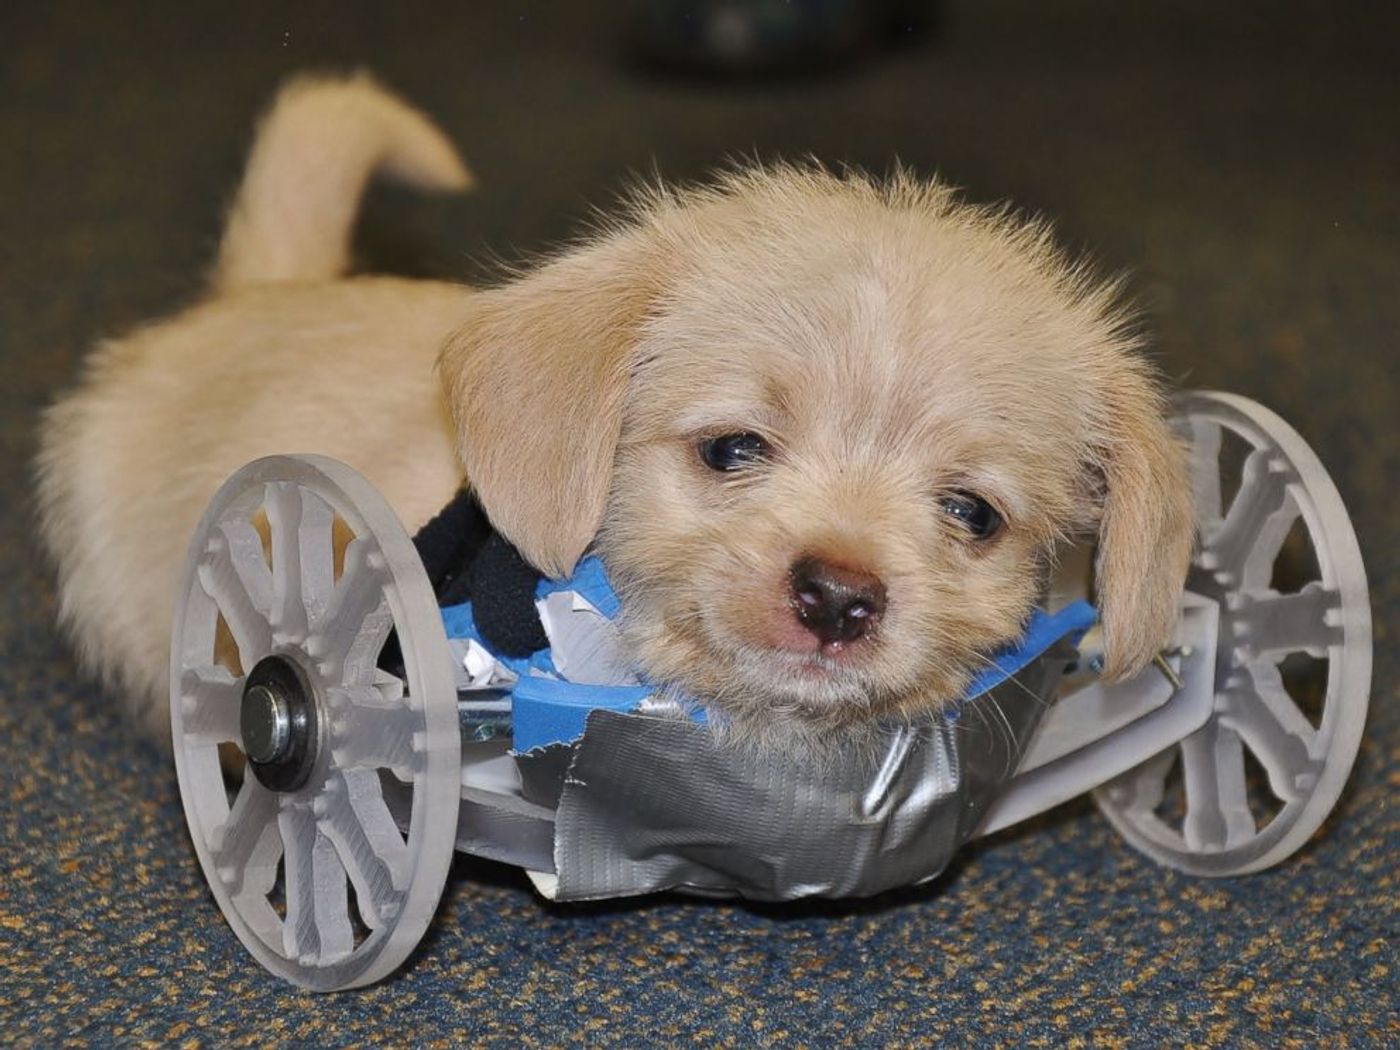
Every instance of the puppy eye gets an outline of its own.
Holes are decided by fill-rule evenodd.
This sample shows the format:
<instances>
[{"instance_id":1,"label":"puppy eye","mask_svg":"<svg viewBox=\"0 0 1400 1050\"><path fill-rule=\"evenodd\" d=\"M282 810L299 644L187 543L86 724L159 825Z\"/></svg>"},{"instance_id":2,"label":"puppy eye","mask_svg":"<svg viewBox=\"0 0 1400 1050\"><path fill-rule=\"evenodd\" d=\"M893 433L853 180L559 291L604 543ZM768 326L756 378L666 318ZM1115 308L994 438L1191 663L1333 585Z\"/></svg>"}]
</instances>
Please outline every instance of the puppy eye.
<instances>
[{"instance_id":1,"label":"puppy eye","mask_svg":"<svg viewBox=\"0 0 1400 1050\"><path fill-rule=\"evenodd\" d=\"M699 453L705 464L713 470L727 472L738 470L768 460L772 451L770 444L759 435L749 432L742 432L703 439L699 445Z\"/></svg>"},{"instance_id":2,"label":"puppy eye","mask_svg":"<svg viewBox=\"0 0 1400 1050\"><path fill-rule=\"evenodd\" d=\"M987 501L972 493L957 490L942 497L941 506L945 513L955 519L975 540L986 540L998 532L1004 522L1003 518Z\"/></svg>"}]
</instances>

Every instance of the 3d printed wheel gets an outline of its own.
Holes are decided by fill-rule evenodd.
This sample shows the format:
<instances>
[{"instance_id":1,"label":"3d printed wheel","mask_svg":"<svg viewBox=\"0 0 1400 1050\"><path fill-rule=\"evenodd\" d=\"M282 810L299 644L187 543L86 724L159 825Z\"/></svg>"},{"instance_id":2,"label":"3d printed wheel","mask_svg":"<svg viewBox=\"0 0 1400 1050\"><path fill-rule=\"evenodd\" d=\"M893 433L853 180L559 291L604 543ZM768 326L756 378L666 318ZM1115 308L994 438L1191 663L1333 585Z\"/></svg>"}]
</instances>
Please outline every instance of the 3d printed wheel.
<instances>
[{"instance_id":1,"label":"3d printed wheel","mask_svg":"<svg viewBox=\"0 0 1400 1050\"><path fill-rule=\"evenodd\" d=\"M1196 875L1221 876L1253 872L1278 863L1305 844L1333 808L1349 774L1362 737L1369 697L1372 645L1368 589L1357 540L1341 499L1322 465L1300 436L1278 416L1243 397L1200 391L1177 400L1178 425L1191 442L1191 465L1199 538L1187 588L1220 603L1221 619L1213 717L1200 730L1158 756L1095 791L1099 807L1129 844L1161 863Z\"/></svg>"},{"instance_id":2,"label":"3d printed wheel","mask_svg":"<svg viewBox=\"0 0 1400 1050\"><path fill-rule=\"evenodd\" d=\"M172 727L177 771L187 821L203 871L228 921L248 949L271 971L303 987L325 991L368 984L394 970L421 939L441 895L453 851L459 794L460 743L451 660L433 593L411 542L390 508L369 483L338 461L311 456L258 459L233 475L216 494L192 540L174 620L171 668ZM389 777L412 789L411 820L404 834L386 806L382 786ZM219 745L235 744L248 759L240 785L226 786ZM377 667L391 628L401 648L406 681Z\"/></svg>"}]
</instances>

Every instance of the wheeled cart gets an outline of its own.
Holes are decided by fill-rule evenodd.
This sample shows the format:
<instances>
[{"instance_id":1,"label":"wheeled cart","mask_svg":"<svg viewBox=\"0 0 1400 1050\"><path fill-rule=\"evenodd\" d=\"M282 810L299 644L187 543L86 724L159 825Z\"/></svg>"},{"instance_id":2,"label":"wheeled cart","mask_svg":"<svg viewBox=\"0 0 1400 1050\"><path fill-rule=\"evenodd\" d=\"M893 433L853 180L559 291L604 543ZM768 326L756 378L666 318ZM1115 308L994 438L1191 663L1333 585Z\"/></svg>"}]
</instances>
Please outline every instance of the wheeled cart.
<instances>
[{"instance_id":1,"label":"wheeled cart","mask_svg":"<svg viewBox=\"0 0 1400 1050\"><path fill-rule=\"evenodd\" d=\"M419 942L442 894L454 848L516 864L552 899L587 899L671 889L774 899L864 895L933 878L966 839L1006 827L1087 791L1127 842L1158 862L1205 877L1248 873L1279 863L1309 840L1336 803L1357 753L1369 698L1371 631L1367 586L1355 534L1335 488L1314 453L1286 423L1260 405L1225 393L1187 393L1176 402L1176 422L1189 443L1199 539L1174 639L1158 665L1118 685L1097 681L1093 645L1065 627L986 693L924 723L888 727L879 752L815 763L724 746L703 723L646 709L584 711L581 737L523 750L511 745L509 704L465 699L434 593L407 533L378 492L347 466L318 456L276 456L247 464L220 488L193 537L176 611L170 660L175 761L190 833L211 890L239 938L269 970L307 989L332 990L367 984L390 974ZM241 781L225 774L231 745L247 760Z\"/></svg>"}]
</instances>

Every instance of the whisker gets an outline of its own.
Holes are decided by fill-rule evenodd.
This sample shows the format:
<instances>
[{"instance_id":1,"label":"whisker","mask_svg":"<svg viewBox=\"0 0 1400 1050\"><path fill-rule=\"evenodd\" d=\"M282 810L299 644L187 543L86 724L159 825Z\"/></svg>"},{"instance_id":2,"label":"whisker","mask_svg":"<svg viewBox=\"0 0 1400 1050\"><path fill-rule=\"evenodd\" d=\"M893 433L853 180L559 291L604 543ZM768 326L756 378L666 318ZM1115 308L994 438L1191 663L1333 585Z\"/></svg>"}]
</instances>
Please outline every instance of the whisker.
<instances>
[{"instance_id":1,"label":"whisker","mask_svg":"<svg viewBox=\"0 0 1400 1050\"><path fill-rule=\"evenodd\" d=\"M1008 673L1005 678L1016 686L1036 703L1047 709L1053 704L1054 699L1041 696L1020 680L1017 673ZM966 654L973 659L979 661L986 667L991 668L996 666L994 661L982 654L975 651L970 651Z\"/></svg>"},{"instance_id":2,"label":"whisker","mask_svg":"<svg viewBox=\"0 0 1400 1050\"><path fill-rule=\"evenodd\" d=\"M993 724L987 708L991 709L998 719L996 726L999 735L1003 735L1007 745L1007 757L1003 777L1014 774L1013 762L1019 762L1021 747L1008 717L990 689L965 707L979 712L984 721L990 728ZM1009 673L1004 680L1013 684L1035 703L1046 709L1050 707L1053 700L1040 695L1020 680L1016 673ZM965 655L986 667L995 667L995 662L980 652L968 650Z\"/></svg>"}]
</instances>

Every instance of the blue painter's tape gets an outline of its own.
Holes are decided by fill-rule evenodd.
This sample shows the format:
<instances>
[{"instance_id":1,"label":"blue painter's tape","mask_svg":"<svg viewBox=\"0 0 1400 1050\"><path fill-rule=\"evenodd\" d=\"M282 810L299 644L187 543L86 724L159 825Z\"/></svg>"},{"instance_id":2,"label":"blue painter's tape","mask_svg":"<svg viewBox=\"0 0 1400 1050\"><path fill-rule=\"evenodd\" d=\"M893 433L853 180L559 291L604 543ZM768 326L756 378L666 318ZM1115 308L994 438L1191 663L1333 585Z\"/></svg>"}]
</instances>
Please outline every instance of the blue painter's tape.
<instances>
[{"instance_id":1,"label":"blue painter's tape","mask_svg":"<svg viewBox=\"0 0 1400 1050\"><path fill-rule=\"evenodd\" d=\"M610 584L600 559L593 555L589 555L580 561L570 577L559 580L543 579L536 589L536 599L561 591L573 591L582 596L606 618L615 619L620 610L620 602Z\"/></svg>"},{"instance_id":2,"label":"blue painter's tape","mask_svg":"<svg viewBox=\"0 0 1400 1050\"><path fill-rule=\"evenodd\" d=\"M989 665L972 680L964 695L964 702L975 699L1009 679L1061 639L1068 639L1076 645L1087 630L1097 622L1097 610L1086 601L1077 600L1053 613L1034 609L1021 640L992 656Z\"/></svg>"},{"instance_id":3,"label":"blue painter's tape","mask_svg":"<svg viewBox=\"0 0 1400 1050\"><path fill-rule=\"evenodd\" d=\"M513 749L522 753L557 743L569 743L582 737L589 711L601 708L625 713L633 710L656 690L648 686L612 686L586 685L542 677L525 677L519 680L512 691Z\"/></svg>"},{"instance_id":4,"label":"blue painter's tape","mask_svg":"<svg viewBox=\"0 0 1400 1050\"><path fill-rule=\"evenodd\" d=\"M473 617L472 604L468 603L444 607L440 610L446 635L450 639L471 639L484 646L484 642L476 628ZM493 653L496 659L518 676L524 677L535 671L547 674L557 674L549 649L543 649L525 657L512 657Z\"/></svg>"}]
</instances>

